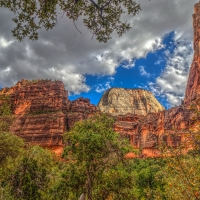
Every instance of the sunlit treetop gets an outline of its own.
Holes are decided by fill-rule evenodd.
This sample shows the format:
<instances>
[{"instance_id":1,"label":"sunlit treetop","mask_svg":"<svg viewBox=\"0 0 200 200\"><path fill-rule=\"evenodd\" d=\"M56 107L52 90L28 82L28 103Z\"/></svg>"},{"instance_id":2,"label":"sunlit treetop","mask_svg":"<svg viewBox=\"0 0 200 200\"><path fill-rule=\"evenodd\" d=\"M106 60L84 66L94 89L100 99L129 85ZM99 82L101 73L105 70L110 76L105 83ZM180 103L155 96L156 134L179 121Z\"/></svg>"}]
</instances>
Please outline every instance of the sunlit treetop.
<instances>
[{"instance_id":1,"label":"sunlit treetop","mask_svg":"<svg viewBox=\"0 0 200 200\"><path fill-rule=\"evenodd\" d=\"M81 18L85 26L89 29L99 42L107 42L111 37L111 33L116 32L120 37L131 28L130 24L126 21L122 21L122 15L127 14L133 16L135 16L141 9L139 4L132 0L0 0L0 7L7 8L15 14L15 18L13 20L16 26L12 31L14 37L21 41L27 36L30 40L37 40L39 36L37 31L42 28L47 30L51 29L56 26L58 17L66 16L73 21L75 26L75 21Z\"/></svg>"}]
</instances>

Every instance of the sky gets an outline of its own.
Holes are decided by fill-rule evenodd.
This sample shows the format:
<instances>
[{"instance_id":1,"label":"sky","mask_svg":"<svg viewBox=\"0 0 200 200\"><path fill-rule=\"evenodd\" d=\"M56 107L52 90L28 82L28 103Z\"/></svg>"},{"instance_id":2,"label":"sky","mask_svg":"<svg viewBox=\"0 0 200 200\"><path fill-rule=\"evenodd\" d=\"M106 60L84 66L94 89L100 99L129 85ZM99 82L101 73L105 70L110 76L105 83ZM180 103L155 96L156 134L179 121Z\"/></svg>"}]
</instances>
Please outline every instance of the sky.
<instances>
[{"instance_id":1,"label":"sky","mask_svg":"<svg viewBox=\"0 0 200 200\"><path fill-rule=\"evenodd\" d=\"M39 32L39 40L33 42L27 39L20 42L13 38L11 31L15 25L12 21L14 15L8 10L4 8L0 8L0 87L9 87L13 85L22 78L31 80L34 79L44 79L61 80L65 84L65 88L69 91L69 99L73 100L79 97L89 98L91 102L96 105L99 101L104 91L112 87L129 88L142 88L151 91L163 106L167 109L174 106L179 105L184 96L189 70L193 56L193 30L192 21L193 7L197 0L136 0L140 4L142 9L138 15L134 17L128 17L127 20L131 23L132 29L121 37L114 33L112 35L112 39L105 43L100 43L93 38L92 35L83 24L81 20L76 21L76 25L82 33L82 35L76 28L71 20L65 17L59 18L56 26L53 30L47 31L41 29Z\"/></svg>"}]
</instances>

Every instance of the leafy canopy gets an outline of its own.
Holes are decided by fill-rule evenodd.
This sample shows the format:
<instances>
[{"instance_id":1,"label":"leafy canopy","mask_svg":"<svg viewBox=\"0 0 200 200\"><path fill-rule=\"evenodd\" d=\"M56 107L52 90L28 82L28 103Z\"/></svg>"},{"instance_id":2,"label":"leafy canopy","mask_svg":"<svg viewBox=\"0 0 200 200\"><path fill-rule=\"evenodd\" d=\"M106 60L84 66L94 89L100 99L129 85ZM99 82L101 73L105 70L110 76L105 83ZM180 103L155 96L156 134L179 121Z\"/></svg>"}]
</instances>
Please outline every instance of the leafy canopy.
<instances>
[{"instance_id":1,"label":"leafy canopy","mask_svg":"<svg viewBox=\"0 0 200 200\"><path fill-rule=\"evenodd\" d=\"M4 133L0 132L0 167L9 157L13 158L17 157L17 155L21 152L21 148L25 145L24 144L21 138L18 137L9 133Z\"/></svg>"},{"instance_id":2,"label":"leafy canopy","mask_svg":"<svg viewBox=\"0 0 200 200\"><path fill-rule=\"evenodd\" d=\"M130 169L128 166L129 161L124 158L126 154L132 150L128 140L124 139L117 133L113 131L113 119L108 117L105 115L96 115L92 118L75 124L71 131L65 134L65 139L68 145L66 147L63 155L69 164L70 166L66 172L65 181L67 189L71 188L71 193L75 195L70 199L77 199L82 193L86 194L88 200L96 199L94 200L111 199L130 199L131 195L131 190L128 189L133 180L131 176Z\"/></svg>"},{"instance_id":3,"label":"leafy canopy","mask_svg":"<svg viewBox=\"0 0 200 200\"><path fill-rule=\"evenodd\" d=\"M32 40L38 40L38 29L44 28L47 30L52 29L57 23L57 18L60 13L61 16L65 15L74 22L79 19L79 18L83 20L84 25L92 32L99 42L107 42L111 37L112 32L116 31L119 36L121 36L131 28L130 24L126 22L121 22L122 15L127 14L133 16L137 14L141 9L139 4L132 0L68 0L0 0L0 7L4 7L7 8L15 14L15 18L12 19L17 26L12 31L14 37L21 41L26 37Z\"/></svg>"},{"instance_id":4,"label":"leafy canopy","mask_svg":"<svg viewBox=\"0 0 200 200\"><path fill-rule=\"evenodd\" d=\"M13 199L28 200L32 199L55 200L77 200L81 196L85 196L85 200L93 199L98 200L112 200L153 199L168 199L171 186L168 184L179 183L183 186L182 193L187 192L187 186L182 183L183 179L179 179L177 175L167 168L165 169L165 162L161 159L138 159L130 160L124 159L124 156L131 148L128 141L124 140L119 134L113 132L112 127L113 120L104 116L93 117L95 118L76 124L73 130L74 135L70 132L66 133L66 138L68 142L64 155L65 160L58 158L49 151L38 146L31 146L24 144L22 140L16 136L8 133L0 133L0 168L0 199ZM193 161L186 160L186 166L191 178L190 182L195 185L189 191L193 196L198 195L199 188L195 188L199 185L199 158ZM169 199L188 199L178 195L179 191L174 197ZM173 192L180 189L178 184L173 184L174 188ZM93 144L91 151L87 145L91 146ZM196 163L194 167L191 164ZM90 136L91 132L94 135ZM176 164L173 169L178 165Z\"/></svg>"}]
</instances>

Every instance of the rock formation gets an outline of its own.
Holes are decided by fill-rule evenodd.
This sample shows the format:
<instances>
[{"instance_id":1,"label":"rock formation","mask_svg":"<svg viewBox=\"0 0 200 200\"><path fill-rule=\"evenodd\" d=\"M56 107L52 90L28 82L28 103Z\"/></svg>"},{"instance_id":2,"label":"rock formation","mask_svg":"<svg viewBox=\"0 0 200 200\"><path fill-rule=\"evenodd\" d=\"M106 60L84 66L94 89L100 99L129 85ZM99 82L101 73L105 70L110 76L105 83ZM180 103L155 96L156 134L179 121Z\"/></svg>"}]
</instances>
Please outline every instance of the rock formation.
<instances>
[{"instance_id":1,"label":"rock formation","mask_svg":"<svg viewBox=\"0 0 200 200\"><path fill-rule=\"evenodd\" d=\"M196 124L194 124L193 113L188 109L183 106L178 106L165 111L160 112L156 113L150 113L145 116L129 114L127 115L118 116L115 123L114 130L129 138L131 143L135 147L142 150L142 154L145 156L159 156L159 153L157 149L158 144L163 142L167 145L172 147L176 147L180 145L180 143L185 141L184 135L183 133Z\"/></svg>"},{"instance_id":2,"label":"rock formation","mask_svg":"<svg viewBox=\"0 0 200 200\"><path fill-rule=\"evenodd\" d=\"M142 149L142 154L148 156L159 156L159 152L156 147L161 141L170 146L177 147L186 139L184 133L197 125L193 112L189 109L190 105L195 103L200 100L200 2L195 5L195 12L193 16L194 22L194 58L191 67L185 95L184 102L179 106L164 111L162 107L149 92L139 89L140 90L111 89L104 94L98 106L101 111L113 114L115 118L114 130L118 132L123 136L129 138L131 143L137 148ZM30 81L26 80L21 80L14 86L10 88L4 88L0 90L0 116L2 113L1 107L4 105L5 109L8 102L11 106L11 110L15 118L10 128L11 132L34 144L39 144L46 147L53 148L55 152L60 153L63 145L63 133L71 128L75 122L88 118L97 110L95 106L90 103L89 99L80 98L74 101L69 101L67 91L65 91L64 85L61 81L41 80Z\"/></svg>"},{"instance_id":3,"label":"rock formation","mask_svg":"<svg viewBox=\"0 0 200 200\"><path fill-rule=\"evenodd\" d=\"M71 102L72 101L68 101L67 107L66 122L66 129L69 130L74 124L74 123L87 118L91 116L91 115L97 111L96 106L95 106L92 104L90 104L90 100L86 98L79 98L75 100Z\"/></svg>"},{"instance_id":4,"label":"rock formation","mask_svg":"<svg viewBox=\"0 0 200 200\"><path fill-rule=\"evenodd\" d=\"M184 102L186 106L188 106L192 103L196 101L200 100L200 2L196 4L195 3L194 9L193 20L194 38L194 56L193 61L191 66L188 80L185 95Z\"/></svg>"},{"instance_id":5,"label":"rock formation","mask_svg":"<svg viewBox=\"0 0 200 200\"><path fill-rule=\"evenodd\" d=\"M96 107L90 103L89 99L80 98L72 102L68 100L68 94L64 87L64 85L61 81L41 80L27 81L29 80L20 80L17 84L10 88L3 88L0 92L0 97L5 97L4 98L9 96L9 100L12 106L12 113L15 117L13 124L10 128L10 131L19 136L25 139L25 141L30 142L33 144L38 144L44 147L52 148L56 151L63 146L63 133L72 127L74 123L85 118L89 117L92 113L96 111ZM0 105L4 101L0 99Z\"/></svg>"},{"instance_id":6,"label":"rock formation","mask_svg":"<svg viewBox=\"0 0 200 200\"><path fill-rule=\"evenodd\" d=\"M151 92L141 89L133 89L115 88L111 88L104 93L101 99L98 104L98 109L102 112L111 114L113 116L124 115L130 113L140 115L145 115L148 113L158 112L164 110L164 108L157 100L152 94Z\"/></svg>"}]
</instances>

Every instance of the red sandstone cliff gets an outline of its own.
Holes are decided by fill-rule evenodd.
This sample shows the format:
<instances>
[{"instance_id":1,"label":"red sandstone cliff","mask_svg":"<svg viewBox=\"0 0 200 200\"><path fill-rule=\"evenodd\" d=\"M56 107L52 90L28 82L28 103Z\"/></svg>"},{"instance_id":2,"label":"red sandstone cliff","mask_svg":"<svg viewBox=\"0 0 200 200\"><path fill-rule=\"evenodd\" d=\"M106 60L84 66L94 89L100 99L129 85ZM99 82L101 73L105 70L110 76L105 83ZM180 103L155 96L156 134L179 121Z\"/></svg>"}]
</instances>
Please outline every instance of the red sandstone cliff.
<instances>
[{"instance_id":1,"label":"red sandstone cliff","mask_svg":"<svg viewBox=\"0 0 200 200\"><path fill-rule=\"evenodd\" d=\"M186 109L182 106L178 106L170 109L169 110L156 113L151 113L144 116L140 116L131 114L123 116L118 116L116 120L114 128L116 132L118 132L125 136L129 138L134 147L142 149L143 156L159 156L159 153L157 149L158 144L164 143L169 146L174 147L179 146L181 142L185 141L183 134L184 132L194 125L193 114L190 110Z\"/></svg>"},{"instance_id":2,"label":"red sandstone cliff","mask_svg":"<svg viewBox=\"0 0 200 200\"><path fill-rule=\"evenodd\" d=\"M41 80L27 81L29 80L20 80L17 84L10 88L3 88L0 92L0 96L4 96L9 97L9 100L12 106L12 113L15 117L13 124L10 128L11 132L25 139L25 141L30 142L34 144L38 144L45 147L54 148L62 147L63 143L63 133L74 125L75 122L89 117L92 113L96 111L96 107L90 103L89 99L80 98L72 102L68 100L68 96L67 92L64 87L64 85L61 81ZM0 103L1 105L1 98Z\"/></svg>"},{"instance_id":3,"label":"red sandstone cliff","mask_svg":"<svg viewBox=\"0 0 200 200\"><path fill-rule=\"evenodd\" d=\"M75 122L86 118L92 115L96 111L96 107L90 104L89 99L80 98L72 102L68 100L68 96L61 81L39 80L33 81L21 80L14 86L10 88L5 88L0 91L0 97L9 96L9 100L12 105L12 112L15 116L15 119L10 129L14 133L28 141L33 143L52 148L62 147L63 143L62 138L64 131L68 130L73 126ZM154 113L148 113L146 116L131 114L116 116L116 121L114 127L115 131L120 133L124 136L129 138L131 142L135 147L143 149L143 154L149 156L157 156L159 153L156 148L160 142L164 142L170 146L179 146L181 142L185 139L182 133L190 128L195 126L195 122L193 118L193 114L189 109L190 105L200 99L200 3L195 5L195 12L193 16L194 22L194 58L191 67L183 105L178 106L165 111ZM4 101L0 99L0 105Z\"/></svg>"},{"instance_id":4,"label":"red sandstone cliff","mask_svg":"<svg viewBox=\"0 0 200 200\"><path fill-rule=\"evenodd\" d=\"M184 103L187 107L188 106L192 103L198 100L200 100L200 3L196 3L194 7L193 21L194 37L194 56L193 61L191 66L188 80L185 94Z\"/></svg>"}]
</instances>

